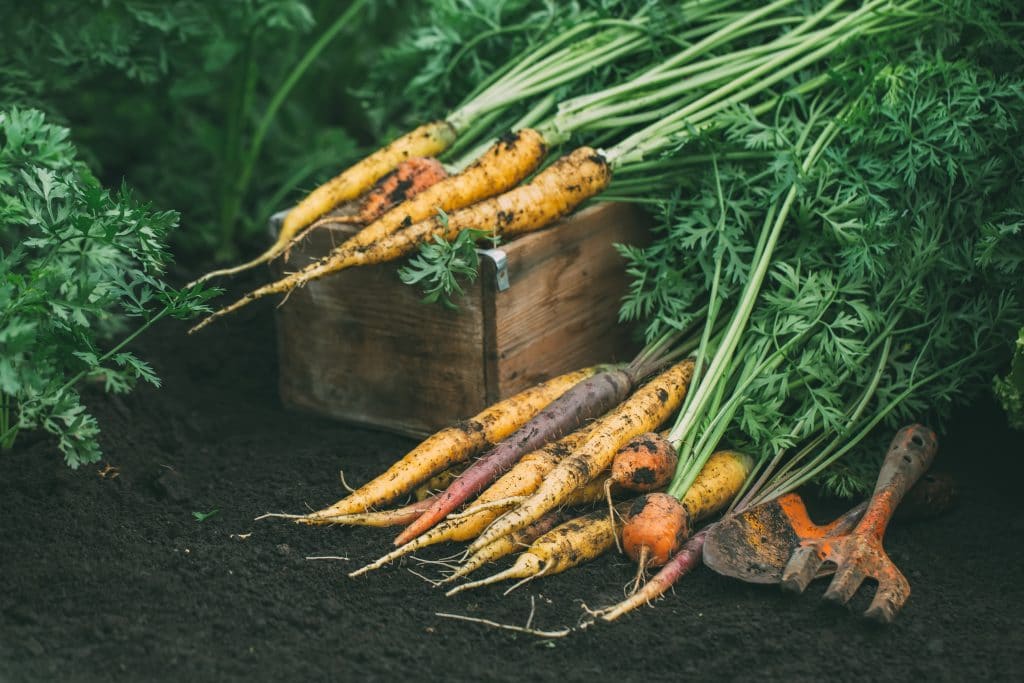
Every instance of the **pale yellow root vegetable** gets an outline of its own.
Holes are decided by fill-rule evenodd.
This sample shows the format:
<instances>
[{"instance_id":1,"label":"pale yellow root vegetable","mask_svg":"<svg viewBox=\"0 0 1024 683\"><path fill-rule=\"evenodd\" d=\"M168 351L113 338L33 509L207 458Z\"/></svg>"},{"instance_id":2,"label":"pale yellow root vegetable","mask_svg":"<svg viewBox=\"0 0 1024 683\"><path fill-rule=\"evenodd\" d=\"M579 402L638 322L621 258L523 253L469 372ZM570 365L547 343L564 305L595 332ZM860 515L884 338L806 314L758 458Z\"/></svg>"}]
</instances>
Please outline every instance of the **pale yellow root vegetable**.
<instances>
[{"instance_id":1,"label":"pale yellow root vegetable","mask_svg":"<svg viewBox=\"0 0 1024 683\"><path fill-rule=\"evenodd\" d=\"M326 518L369 511L409 493L436 473L464 461L511 434L549 403L580 381L594 374L599 368L592 367L566 374L541 383L493 405L472 418L434 434L379 476L328 508L307 515L296 521L314 523Z\"/></svg>"},{"instance_id":2,"label":"pale yellow root vegetable","mask_svg":"<svg viewBox=\"0 0 1024 683\"><path fill-rule=\"evenodd\" d=\"M371 154L317 188L287 214L274 244L261 255L250 261L234 267L212 271L190 284L202 282L214 277L235 274L269 261L282 254L293 238L303 228L341 203L354 199L371 189L378 180L395 169L400 163L413 157L434 157L444 151L456 139L456 131L446 121L436 121L421 126Z\"/></svg>"},{"instance_id":3,"label":"pale yellow root vegetable","mask_svg":"<svg viewBox=\"0 0 1024 683\"><path fill-rule=\"evenodd\" d=\"M453 595L462 591L511 579L521 579L520 583L544 576L555 574L597 558L614 545L617 531L614 521L601 509L560 525L537 539L516 560L512 567L485 579L465 584L449 591L447 595Z\"/></svg>"},{"instance_id":4,"label":"pale yellow root vegetable","mask_svg":"<svg viewBox=\"0 0 1024 683\"><path fill-rule=\"evenodd\" d=\"M584 201L606 189L611 177L609 166L602 156L590 147L582 147L561 158L535 176L531 182L449 214L445 217L438 216L402 227L390 234L368 245L348 247L344 243L319 260L275 282L261 287L207 317L188 332L196 332L215 320L263 297L287 292L320 278L347 268L391 261L411 253L423 242L436 237L451 241L464 230L472 228L505 237L539 229L566 215Z\"/></svg>"},{"instance_id":5,"label":"pale yellow root vegetable","mask_svg":"<svg viewBox=\"0 0 1024 683\"><path fill-rule=\"evenodd\" d=\"M510 535L497 540L465 560L456 571L441 581L440 584L450 583L466 576L485 564L494 562L512 553L526 549L538 538L563 522L567 521L569 515L564 511L552 511L542 517L536 522Z\"/></svg>"},{"instance_id":6,"label":"pale yellow root vegetable","mask_svg":"<svg viewBox=\"0 0 1024 683\"><path fill-rule=\"evenodd\" d=\"M588 438L569 456L561 460L533 494L517 508L506 513L497 519L470 545L470 552L475 552L491 542L529 524L550 510L563 504L572 494L610 466L617 451L632 438L655 429L679 409L688 387L694 364L692 359L687 359L671 367L640 388L617 408L598 420Z\"/></svg>"},{"instance_id":7,"label":"pale yellow root vegetable","mask_svg":"<svg viewBox=\"0 0 1024 683\"><path fill-rule=\"evenodd\" d=\"M535 490L546 474L553 469L559 458L563 457L585 439L591 427L587 426L559 440L523 457L517 464L487 489L467 508L466 513L452 519L448 519L409 542L388 553L377 560L351 573L350 576L355 577L379 568L399 558L426 547L445 542L461 542L473 539L507 508L503 504L495 508L494 503L516 499Z\"/></svg>"}]
</instances>

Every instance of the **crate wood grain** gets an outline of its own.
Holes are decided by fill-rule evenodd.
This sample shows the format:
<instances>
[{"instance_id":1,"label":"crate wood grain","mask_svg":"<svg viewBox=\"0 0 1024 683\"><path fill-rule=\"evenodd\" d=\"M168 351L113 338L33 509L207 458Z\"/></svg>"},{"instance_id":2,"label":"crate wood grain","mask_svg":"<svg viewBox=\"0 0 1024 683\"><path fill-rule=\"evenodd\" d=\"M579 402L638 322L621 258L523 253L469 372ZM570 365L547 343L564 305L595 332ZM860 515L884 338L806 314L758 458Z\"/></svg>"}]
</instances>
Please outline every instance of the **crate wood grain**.
<instances>
[{"instance_id":1,"label":"crate wood grain","mask_svg":"<svg viewBox=\"0 0 1024 683\"><path fill-rule=\"evenodd\" d=\"M623 265L613 243L639 244L646 240L646 224L639 210L626 204L597 204L557 224L482 253L480 278L468 284L456 311L421 303L421 291L398 281L398 263L347 270L313 282L295 291L276 312L281 397L288 407L419 437L479 412L483 407L551 376L596 363L628 360L638 348L628 327L617 324L618 305L627 288ZM288 262L273 266L275 277L294 270L324 254L352 233L351 225L338 224L319 229L292 249ZM502 255L509 288L498 286Z\"/></svg>"}]
</instances>

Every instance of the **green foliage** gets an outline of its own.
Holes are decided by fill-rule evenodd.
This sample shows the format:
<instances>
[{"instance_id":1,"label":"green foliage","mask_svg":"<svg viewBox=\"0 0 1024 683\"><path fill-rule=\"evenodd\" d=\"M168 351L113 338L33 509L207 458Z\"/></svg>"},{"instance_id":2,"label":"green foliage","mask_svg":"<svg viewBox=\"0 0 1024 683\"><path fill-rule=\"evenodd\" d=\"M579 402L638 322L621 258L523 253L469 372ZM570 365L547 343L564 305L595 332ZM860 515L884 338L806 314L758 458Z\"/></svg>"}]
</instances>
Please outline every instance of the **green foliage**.
<instances>
[{"instance_id":1,"label":"green foliage","mask_svg":"<svg viewBox=\"0 0 1024 683\"><path fill-rule=\"evenodd\" d=\"M849 61L826 90L790 99L766 117L741 109L729 114L720 146L774 152L773 160L754 166L730 162L725 148L716 174L704 174L691 190L660 202L657 239L648 248L622 248L634 283L622 306L623 319L645 321L649 338L700 323L715 306L731 312L755 255L762 227L791 186L798 190L763 286L722 389L723 398L701 424L696 436L706 435L720 416L731 421L723 440L763 458L795 450L784 469L816 477L833 492L849 495L868 490L894 429L916 420L939 427L953 406L986 389L1005 355L1005 340L1024 316L1024 234L1021 229L1024 186L1024 61L989 63L990 55L1011 53L1021 42L1002 33L1020 22L990 22L981 5L961 9L954 22L943 21L917 45L875 46ZM807 174L797 171L798 139L817 136L814 113L838 124L839 133ZM832 467L829 459L856 445L856 450Z\"/></svg>"},{"instance_id":2,"label":"green foliage","mask_svg":"<svg viewBox=\"0 0 1024 683\"><path fill-rule=\"evenodd\" d=\"M1024 430L1024 327L1018 333L1015 352L1010 372L1004 377L995 379L995 391L998 398L1007 413L1009 424L1016 429Z\"/></svg>"},{"instance_id":3,"label":"green foliage","mask_svg":"<svg viewBox=\"0 0 1024 683\"><path fill-rule=\"evenodd\" d=\"M170 259L165 240L178 223L177 213L156 211L135 199L125 186L114 193L102 188L77 157L67 129L47 123L41 111L16 109L0 110L0 399L0 445L9 448L19 430L42 428L56 436L66 461L71 468L100 459L97 424L81 403L75 385L85 377L101 382L106 391L123 394L139 380L159 384L151 366L124 349L125 341L104 352L100 344L113 333L123 329L125 318L139 318L141 325L128 340L162 316L187 317L203 310L204 292L175 290L162 280Z\"/></svg>"},{"instance_id":4,"label":"green foliage","mask_svg":"<svg viewBox=\"0 0 1024 683\"><path fill-rule=\"evenodd\" d=\"M361 2L351 20L303 72L278 109L270 111L272 101L316 40L347 8L326 0L234 0L230 2L122 0L85 0L73 3L7 3L0 33L0 107L29 106L45 111L52 121L69 125L85 159L108 186L127 178L142 196L159 206L183 208L183 230L176 232L175 244L197 260L230 259L248 241L263 240L266 217L352 160L378 136L347 89L361 82L378 49L402 23L396 0Z\"/></svg>"},{"instance_id":5,"label":"green foliage","mask_svg":"<svg viewBox=\"0 0 1024 683\"><path fill-rule=\"evenodd\" d=\"M410 259L407 265L401 268L398 274L404 284L421 286L424 293L423 303L439 303L451 310L458 310L455 300L465 294L460 279L475 281L478 275L479 257L476 248L477 240L494 239L492 232L484 230L467 229L460 232L454 241L449 242L438 236L420 246L418 255ZM441 222L447 224L448 216L442 211L438 211Z\"/></svg>"},{"instance_id":6,"label":"green foliage","mask_svg":"<svg viewBox=\"0 0 1024 683\"><path fill-rule=\"evenodd\" d=\"M219 513L219 509L214 509L208 512L194 511L193 510L192 515L197 522L201 523L206 521L215 515Z\"/></svg>"}]
</instances>

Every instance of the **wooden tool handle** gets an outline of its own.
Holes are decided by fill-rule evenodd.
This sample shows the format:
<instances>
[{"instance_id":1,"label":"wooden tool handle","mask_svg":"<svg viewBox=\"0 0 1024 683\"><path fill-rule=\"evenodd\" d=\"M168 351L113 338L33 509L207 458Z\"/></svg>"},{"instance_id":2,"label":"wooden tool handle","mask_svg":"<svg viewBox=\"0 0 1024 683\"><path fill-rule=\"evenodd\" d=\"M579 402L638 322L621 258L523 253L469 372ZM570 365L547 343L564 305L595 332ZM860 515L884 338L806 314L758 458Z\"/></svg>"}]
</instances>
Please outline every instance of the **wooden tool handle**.
<instances>
[{"instance_id":1,"label":"wooden tool handle","mask_svg":"<svg viewBox=\"0 0 1024 683\"><path fill-rule=\"evenodd\" d=\"M855 534L869 534L881 541L889 521L904 495L931 465L937 450L937 438L932 429L916 424L900 429L891 443L867 509L856 530Z\"/></svg>"}]
</instances>

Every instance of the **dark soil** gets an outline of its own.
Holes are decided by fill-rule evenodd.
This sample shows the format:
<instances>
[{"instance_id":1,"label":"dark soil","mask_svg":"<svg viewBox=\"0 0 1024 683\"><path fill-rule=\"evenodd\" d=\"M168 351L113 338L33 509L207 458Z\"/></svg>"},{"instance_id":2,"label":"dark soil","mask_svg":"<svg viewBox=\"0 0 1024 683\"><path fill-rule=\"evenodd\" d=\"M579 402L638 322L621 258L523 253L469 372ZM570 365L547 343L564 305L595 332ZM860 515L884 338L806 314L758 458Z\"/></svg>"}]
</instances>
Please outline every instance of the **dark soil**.
<instances>
[{"instance_id":1,"label":"dark soil","mask_svg":"<svg viewBox=\"0 0 1024 683\"><path fill-rule=\"evenodd\" d=\"M1020 503L1021 446L990 405L964 412L943 440L938 462L957 476L962 494L958 508L940 519L891 527L886 547L913 584L914 594L895 625L883 629L859 618L869 599L859 595L852 611L821 603L821 581L802 597L727 580L701 567L666 599L621 620L552 642L437 617L435 612L450 612L523 625L535 599L535 627L552 629L577 623L584 603L599 607L618 600L633 571L625 560L613 556L503 596L500 587L447 598L412 573L436 574L437 567L407 563L352 581L344 573L385 552L391 535L380 530L314 529L252 518L267 510L296 511L340 498L339 467L351 483L366 480L411 446L406 439L283 411L276 395L276 367L269 307L260 307L188 339L181 324L167 323L146 337L141 348L166 381L163 390L143 389L123 399L87 390L90 404L102 423L105 463L120 470L116 478L102 478L96 465L69 472L48 440L26 438L0 463L0 681L252 681L400 680L404 677L482 681L735 679L753 677L808 679L1024 680L1024 585L1021 580L1024 510ZM308 555L348 555L351 562L306 561ZM192 515L220 510L202 523Z\"/></svg>"}]
</instances>

